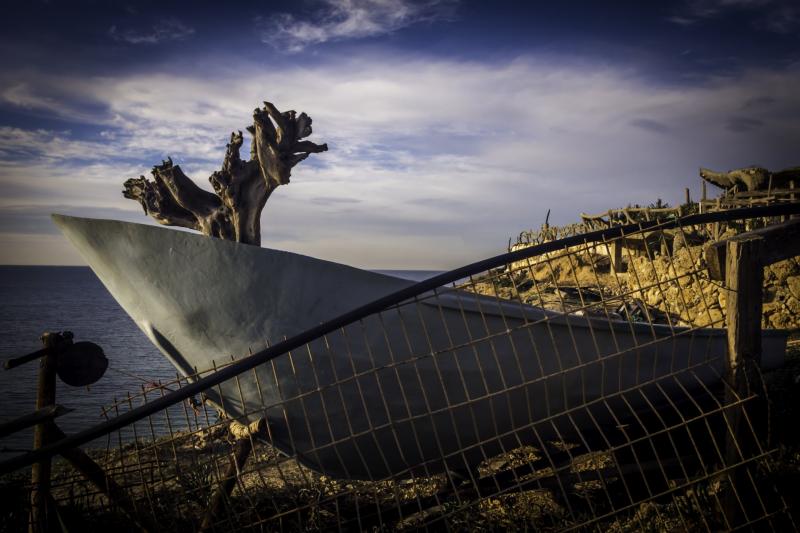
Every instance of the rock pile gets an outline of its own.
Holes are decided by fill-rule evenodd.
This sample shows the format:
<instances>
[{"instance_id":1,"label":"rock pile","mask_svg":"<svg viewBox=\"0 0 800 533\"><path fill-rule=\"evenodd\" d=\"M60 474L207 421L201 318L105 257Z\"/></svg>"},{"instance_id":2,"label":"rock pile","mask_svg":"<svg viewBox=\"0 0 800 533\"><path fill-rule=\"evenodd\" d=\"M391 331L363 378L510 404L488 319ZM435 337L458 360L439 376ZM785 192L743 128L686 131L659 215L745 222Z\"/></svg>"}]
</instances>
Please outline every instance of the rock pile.
<instances>
[{"instance_id":1,"label":"rock pile","mask_svg":"<svg viewBox=\"0 0 800 533\"><path fill-rule=\"evenodd\" d=\"M670 256L657 256L651 260L644 257L636 257L628 267L638 278L642 300L648 305L662 310L688 324L703 327L725 327L726 317L727 291L722 283L709 279L702 246L680 248ZM791 329L800 327L800 262L796 257L767 267L764 274L762 326L766 328ZM627 274L629 285L633 285L631 274Z\"/></svg>"},{"instance_id":2,"label":"rock pile","mask_svg":"<svg viewBox=\"0 0 800 533\"><path fill-rule=\"evenodd\" d=\"M650 314L649 321L699 327L726 327L726 290L723 283L709 279L704 250L710 241L698 243L697 239L684 239L677 237L671 254L655 253L644 255L625 250L623 254L625 268L619 273L612 272L606 246L574 248L516 262L492 283L486 283L481 292L497 292L501 296L563 312L613 313L631 317L631 308L647 309L640 314ZM764 273L763 328L800 329L800 257L767 266ZM721 238L733 236L736 232L729 230Z\"/></svg>"}]
</instances>

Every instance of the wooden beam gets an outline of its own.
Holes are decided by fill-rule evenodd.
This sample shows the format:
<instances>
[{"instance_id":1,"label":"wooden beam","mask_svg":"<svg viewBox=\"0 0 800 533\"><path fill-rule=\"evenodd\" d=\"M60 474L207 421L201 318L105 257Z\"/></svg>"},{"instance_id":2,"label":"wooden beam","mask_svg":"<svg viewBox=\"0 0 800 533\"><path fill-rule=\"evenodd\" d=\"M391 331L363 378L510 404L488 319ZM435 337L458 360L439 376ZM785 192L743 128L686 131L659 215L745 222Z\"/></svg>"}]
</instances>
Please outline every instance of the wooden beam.
<instances>
[{"instance_id":1,"label":"wooden beam","mask_svg":"<svg viewBox=\"0 0 800 533\"><path fill-rule=\"evenodd\" d=\"M727 279L725 267L728 263L726 258L729 243L736 241L745 241L756 238L763 240L763 245L759 247L759 255L756 259L762 267L800 255L800 220L791 220L786 222L751 231L728 239L713 243L706 248L705 255L710 277L715 280L720 281Z\"/></svg>"},{"instance_id":2,"label":"wooden beam","mask_svg":"<svg viewBox=\"0 0 800 533\"><path fill-rule=\"evenodd\" d=\"M9 370L26 363L37 359L46 355L49 351L45 348L41 349L26 355L6 360L3 365L4 369Z\"/></svg>"},{"instance_id":3,"label":"wooden beam","mask_svg":"<svg viewBox=\"0 0 800 533\"><path fill-rule=\"evenodd\" d=\"M112 506L117 506L133 523L143 533L157 530L146 520L137 515L135 505L125 490L116 483L113 478L107 475L103 468L84 452L77 448L64 450L61 455L102 493L108 498ZM50 430L54 438L59 439L67 437L54 423L49 423Z\"/></svg>"},{"instance_id":4,"label":"wooden beam","mask_svg":"<svg viewBox=\"0 0 800 533\"><path fill-rule=\"evenodd\" d=\"M40 409L7 422L0 424L0 438L10 435L19 431L43 422L52 420L58 417L73 411L73 410L57 404Z\"/></svg>"}]
</instances>

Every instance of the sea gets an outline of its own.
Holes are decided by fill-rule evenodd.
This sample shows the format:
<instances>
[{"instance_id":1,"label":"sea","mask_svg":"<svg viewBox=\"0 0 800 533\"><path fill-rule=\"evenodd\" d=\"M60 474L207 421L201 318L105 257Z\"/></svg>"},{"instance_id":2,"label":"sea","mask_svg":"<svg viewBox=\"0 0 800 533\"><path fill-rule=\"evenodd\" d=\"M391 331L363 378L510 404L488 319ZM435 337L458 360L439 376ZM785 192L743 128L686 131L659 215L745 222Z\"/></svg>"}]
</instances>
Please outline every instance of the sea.
<instances>
[{"instance_id":1,"label":"sea","mask_svg":"<svg viewBox=\"0 0 800 533\"><path fill-rule=\"evenodd\" d=\"M92 341L101 347L109 361L108 369L99 381L87 387L72 387L58 380L56 398L57 403L73 410L57 419L58 426L68 435L92 426L105 420L104 409L118 401L125 400L128 394L134 395L155 383L176 380L176 370L151 343L88 267L40 266L0 266L0 360L18 357L41 349L40 335L44 332L72 331L75 341ZM0 424L35 411L38 361L7 370L0 368ZM0 438L0 460L31 448L32 430L26 430ZM417 281L431 277L442 272L422 270L376 270L382 273ZM168 432L165 417L154 417L148 424L149 433L159 436Z\"/></svg>"}]
</instances>

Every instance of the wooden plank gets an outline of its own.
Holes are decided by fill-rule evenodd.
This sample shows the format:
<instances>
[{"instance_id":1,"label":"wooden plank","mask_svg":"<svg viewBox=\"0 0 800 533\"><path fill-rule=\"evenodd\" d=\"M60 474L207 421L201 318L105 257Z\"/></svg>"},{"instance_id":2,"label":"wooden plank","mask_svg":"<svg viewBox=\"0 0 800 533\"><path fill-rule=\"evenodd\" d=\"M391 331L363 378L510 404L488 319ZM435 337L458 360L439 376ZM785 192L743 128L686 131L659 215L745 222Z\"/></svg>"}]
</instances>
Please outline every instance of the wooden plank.
<instances>
[{"instance_id":1,"label":"wooden plank","mask_svg":"<svg viewBox=\"0 0 800 533\"><path fill-rule=\"evenodd\" d=\"M40 409L7 422L0 424L0 438L2 438L27 428L46 421L50 421L58 417L73 411L73 410L57 404Z\"/></svg>"},{"instance_id":2,"label":"wooden plank","mask_svg":"<svg viewBox=\"0 0 800 533\"><path fill-rule=\"evenodd\" d=\"M758 259L762 267L800 255L800 220L791 220L786 222L762 228L711 244L705 249L705 257L711 279L719 281L726 279L725 265L727 265L726 255L728 250L728 243L735 241L742 241L754 238L762 239L764 243L760 248Z\"/></svg>"},{"instance_id":3,"label":"wooden plank","mask_svg":"<svg viewBox=\"0 0 800 533\"><path fill-rule=\"evenodd\" d=\"M756 198L774 196L782 195L787 196L791 195L792 192L796 192L791 188L784 188L782 189L772 189L756 191L743 191L736 194L736 198L739 199Z\"/></svg>"}]
</instances>

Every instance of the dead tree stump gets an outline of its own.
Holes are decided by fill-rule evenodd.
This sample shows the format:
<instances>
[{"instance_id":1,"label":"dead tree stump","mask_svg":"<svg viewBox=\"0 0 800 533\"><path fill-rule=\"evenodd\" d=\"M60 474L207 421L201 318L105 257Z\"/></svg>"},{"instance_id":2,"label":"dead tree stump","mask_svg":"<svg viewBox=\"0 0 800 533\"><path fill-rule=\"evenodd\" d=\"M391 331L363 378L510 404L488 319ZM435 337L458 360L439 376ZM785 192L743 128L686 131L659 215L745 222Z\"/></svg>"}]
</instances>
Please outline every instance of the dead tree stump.
<instances>
[{"instance_id":1,"label":"dead tree stump","mask_svg":"<svg viewBox=\"0 0 800 533\"><path fill-rule=\"evenodd\" d=\"M152 168L153 181L143 177L128 179L124 184L124 197L139 201L145 212L161 224L189 228L207 235L248 244L261 245L260 216L269 196L279 186L289 183L292 168L311 154L327 151L327 144L319 145L304 139L312 133L312 119L304 113L297 115L295 111L280 112L270 102L264 102L264 108L254 110L253 125L246 129L253 136L249 161L240 158L240 149L243 143L242 132L232 133L221 168L209 177L214 193L199 188L170 158Z\"/></svg>"}]
</instances>

